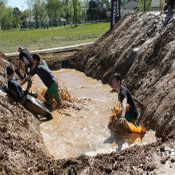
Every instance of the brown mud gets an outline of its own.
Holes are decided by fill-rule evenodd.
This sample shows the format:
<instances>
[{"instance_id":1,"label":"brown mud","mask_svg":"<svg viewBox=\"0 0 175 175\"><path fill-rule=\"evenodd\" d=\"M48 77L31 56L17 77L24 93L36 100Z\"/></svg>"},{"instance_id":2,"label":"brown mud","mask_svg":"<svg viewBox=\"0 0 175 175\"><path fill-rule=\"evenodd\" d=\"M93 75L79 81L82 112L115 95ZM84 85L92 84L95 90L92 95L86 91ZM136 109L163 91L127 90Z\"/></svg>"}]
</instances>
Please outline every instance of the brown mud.
<instances>
[{"instance_id":1,"label":"brown mud","mask_svg":"<svg viewBox=\"0 0 175 175\"><path fill-rule=\"evenodd\" d=\"M0 92L0 168L0 174L36 174L40 175L45 174L53 175L62 174L116 174L120 175L131 174L135 175L150 174L175 174L175 143L174 136L175 132L174 101L175 97L174 82L175 84L174 67L175 37L174 33L175 21L168 24L166 28L162 28L161 23L161 16L157 13L146 13L144 14L133 14L125 16L115 27L112 31L108 32L93 45L75 55L70 57L62 67L68 67L75 68L96 79L100 79L104 82L108 82L110 75L116 71L121 72L124 79L124 83L136 97L144 103L146 107L141 121L147 129L152 129L156 131L156 135L159 137L157 142L147 145L141 146L137 145L118 152L113 152L109 154L99 154L96 156L90 156L82 155L77 158L55 160L48 151L44 144L42 136L39 131L39 121L29 112L10 97ZM4 75L4 64L7 64L7 58L0 54L0 85L4 87L7 81ZM76 106L81 105L77 102Z\"/></svg>"},{"instance_id":2,"label":"brown mud","mask_svg":"<svg viewBox=\"0 0 175 175\"><path fill-rule=\"evenodd\" d=\"M83 73L76 71L72 69L61 69L63 70L53 72L57 78L59 83L60 89L64 89L66 87L72 98L72 106L68 108L64 109L58 110L53 111L53 120L40 124L40 130L43 136L45 145L51 154L57 159L73 157L76 157L82 154L91 155L95 155L98 153L109 153L113 151L118 151L126 148L131 145L138 144L142 145L145 144L156 142L154 132L150 131L146 135L134 134L129 134L123 135L112 132L108 129L108 125L111 114L111 108L117 101L117 97L116 93L110 93L111 89L108 84L103 86L101 82L85 76ZM42 88L43 84L40 79L36 76L33 81L33 87L36 91L39 96L42 92Z\"/></svg>"}]
</instances>

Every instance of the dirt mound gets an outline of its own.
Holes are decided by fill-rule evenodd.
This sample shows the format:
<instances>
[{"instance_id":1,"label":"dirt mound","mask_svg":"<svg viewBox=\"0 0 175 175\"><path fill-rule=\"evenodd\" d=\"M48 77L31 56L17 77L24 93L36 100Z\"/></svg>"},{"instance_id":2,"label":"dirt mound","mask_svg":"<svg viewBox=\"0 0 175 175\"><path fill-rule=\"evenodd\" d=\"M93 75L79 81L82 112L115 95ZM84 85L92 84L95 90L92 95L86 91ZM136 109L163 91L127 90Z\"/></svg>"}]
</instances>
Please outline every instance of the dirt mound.
<instances>
[{"instance_id":1,"label":"dirt mound","mask_svg":"<svg viewBox=\"0 0 175 175\"><path fill-rule=\"evenodd\" d=\"M174 34L173 32L175 23L171 23L163 30L160 23L160 16L155 14L148 13L146 14L134 14L126 16L115 26L114 30L107 33L91 47L72 57L70 61L66 63L66 66L73 67L85 72L88 75L107 82L110 75L117 70L121 72L125 80L124 82L135 95L144 102L147 107L144 116L142 120L147 127L156 129L158 136L171 136L174 132L174 103L172 102L175 96L174 90L175 76L173 75L174 59ZM122 174L173 174L175 167L174 140L170 139L164 143L160 142L142 147L136 146L122 151L109 154L103 154L92 157L85 156L83 155L75 159L54 160L48 153L43 143L38 127L39 123L32 114L25 110L22 106L18 104L10 97L0 91L0 149L0 174L36 174L40 175L45 174L53 175L60 174ZM5 57L1 53L0 58L0 85L4 87L7 81L4 77L4 72L5 64L8 64Z\"/></svg>"},{"instance_id":2,"label":"dirt mound","mask_svg":"<svg viewBox=\"0 0 175 175\"><path fill-rule=\"evenodd\" d=\"M117 71L121 73L124 79L124 83L138 99L142 101L146 105L146 109L141 120L146 127L153 129L157 131L157 136L167 138L168 135L175 135L175 117L174 113L175 109L174 105L175 93L175 78L174 74L175 60L175 37L174 32L175 22L173 21L166 26L164 29L161 24L161 18L160 13L143 13L141 14L133 14L126 16L117 24L113 30L107 33L92 46L73 56L69 62L70 66L74 67L79 70L84 72L89 76L99 79L107 83L111 74Z\"/></svg>"},{"instance_id":3,"label":"dirt mound","mask_svg":"<svg viewBox=\"0 0 175 175\"><path fill-rule=\"evenodd\" d=\"M16 102L9 96L4 92L2 88L0 90L0 139L0 174L29 174L33 172L37 172L45 169L49 166L45 162L50 159L50 155L48 154L44 145L43 144L42 138L38 130L38 124L39 124L38 120L22 106ZM0 85L4 87L7 83L7 79L4 76L5 71L5 66L9 64L6 60L5 56L2 54L0 54Z\"/></svg>"}]
</instances>

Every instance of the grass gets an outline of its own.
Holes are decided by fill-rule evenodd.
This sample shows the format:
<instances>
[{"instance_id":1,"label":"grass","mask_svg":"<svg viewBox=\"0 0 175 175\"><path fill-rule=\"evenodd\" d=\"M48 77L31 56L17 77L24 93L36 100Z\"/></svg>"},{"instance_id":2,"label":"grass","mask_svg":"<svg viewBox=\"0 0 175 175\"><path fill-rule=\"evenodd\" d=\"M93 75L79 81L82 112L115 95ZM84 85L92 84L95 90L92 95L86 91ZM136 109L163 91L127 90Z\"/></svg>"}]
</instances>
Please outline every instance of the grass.
<instances>
[{"instance_id":1,"label":"grass","mask_svg":"<svg viewBox=\"0 0 175 175\"><path fill-rule=\"evenodd\" d=\"M109 30L110 24L108 23L101 23L97 24L92 24L80 25L76 28L72 28L69 26L64 27L66 28L59 28L41 29L34 30L18 31L20 30L12 31L0 31L0 51L4 53L17 52L17 48L20 46L26 47L30 50L34 50L50 48L66 46L78 44L91 42L95 41L105 33Z\"/></svg>"}]
</instances>

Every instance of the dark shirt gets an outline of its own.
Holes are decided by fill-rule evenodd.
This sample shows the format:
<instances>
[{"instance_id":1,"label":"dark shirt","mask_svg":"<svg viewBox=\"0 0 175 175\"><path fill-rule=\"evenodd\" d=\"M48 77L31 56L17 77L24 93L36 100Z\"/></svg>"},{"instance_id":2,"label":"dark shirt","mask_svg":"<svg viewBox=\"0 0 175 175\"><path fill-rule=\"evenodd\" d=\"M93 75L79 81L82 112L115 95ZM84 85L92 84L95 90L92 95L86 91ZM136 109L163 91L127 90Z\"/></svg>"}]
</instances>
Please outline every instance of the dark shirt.
<instances>
[{"instance_id":1,"label":"dark shirt","mask_svg":"<svg viewBox=\"0 0 175 175\"><path fill-rule=\"evenodd\" d=\"M26 64L24 65L32 64L33 63L33 59L31 55L27 49L22 49L22 51L19 56L19 60L20 59Z\"/></svg>"},{"instance_id":2,"label":"dark shirt","mask_svg":"<svg viewBox=\"0 0 175 175\"><path fill-rule=\"evenodd\" d=\"M175 3L174 0L166 0L166 3L172 10Z\"/></svg>"},{"instance_id":3,"label":"dark shirt","mask_svg":"<svg viewBox=\"0 0 175 175\"><path fill-rule=\"evenodd\" d=\"M39 76L45 85L45 86L49 88L54 82L57 82L56 78L52 72L50 70L48 66L45 61L42 61L35 66L37 67L35 67L31 70L30 75L32 75L32 76L36 74Z\"/></svg>"},{"instance_id":4,"label":"dark shirt","mask_svg":"<svg viewBox=\"0 0 175 175\"><path fill-rule=\"evenodd\" d=\"M126 87L122 86L121 85L120 92L118 95L118 98L121 103L125 97L127 100L127 102L130 106L130 110L129 111L136 113L137 113L137 110L133 99L130 92Z\"/></svg>"},{"instance_id":5,"label":"dark shirt","mask_svg":"<svg viewBox=\"0 0 175 175\"><path fill-rule=\"evenodd\" d=\"M8 88L10 92L17 100L21 100L23 96L24 93L21 86L18 82L18 81L13 78L9 80L8 83Z\"/></svg>"}]
</instances>

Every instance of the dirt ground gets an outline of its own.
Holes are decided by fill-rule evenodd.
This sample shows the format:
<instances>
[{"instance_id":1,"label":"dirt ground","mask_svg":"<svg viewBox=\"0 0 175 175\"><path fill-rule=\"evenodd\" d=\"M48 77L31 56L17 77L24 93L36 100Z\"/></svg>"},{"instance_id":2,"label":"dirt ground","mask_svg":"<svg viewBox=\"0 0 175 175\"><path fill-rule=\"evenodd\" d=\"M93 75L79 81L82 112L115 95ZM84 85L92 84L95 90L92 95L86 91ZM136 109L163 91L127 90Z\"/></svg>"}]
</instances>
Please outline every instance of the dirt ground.
<instances>
[{"instance_id":1,"label":"dirt ground","mask_svg":"<svg viewBox=\"0 0 175 175\"><path fill-rule=\"evenodd\" d=\"M100 79L104 82L108 82L110 75L118 70L124 78L124 83L131 91L135 96L145 104L146 108L140 122L142 122L147 128L155 130L159 140L155 143L143 146L135 146L122 151L106 154L102 154L92 157L82 155L76 158L56 160L49 154L44 145L42 137L39 131L39 121L30 113L8 96L1 90L0 91L0 148L0 170L1 174L36 174L41 175L47 174L51 175L64 174L82 174L112 174L125 175L168 174L175 174L175 121L174 112L175 108L174 104L175 94L174 84L175 86L174 65L175 40L174 31L175 23L171 22L166 28L162 28L161 23L161 16L157 13L147 13L143 14L133 14L126 16L117 24L113 30L107 33L92 46L70 57L66 61L61 62L61 67L71 67L84 72L89 76ZM7 58L0 54L0 84L3 88L7 81L4 75L4 67L7 63Z\"/></svg>"}]
</instances>

